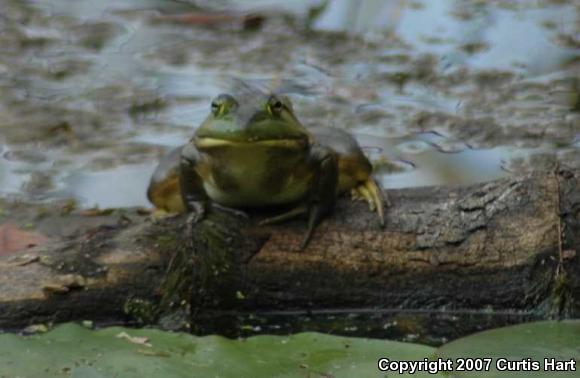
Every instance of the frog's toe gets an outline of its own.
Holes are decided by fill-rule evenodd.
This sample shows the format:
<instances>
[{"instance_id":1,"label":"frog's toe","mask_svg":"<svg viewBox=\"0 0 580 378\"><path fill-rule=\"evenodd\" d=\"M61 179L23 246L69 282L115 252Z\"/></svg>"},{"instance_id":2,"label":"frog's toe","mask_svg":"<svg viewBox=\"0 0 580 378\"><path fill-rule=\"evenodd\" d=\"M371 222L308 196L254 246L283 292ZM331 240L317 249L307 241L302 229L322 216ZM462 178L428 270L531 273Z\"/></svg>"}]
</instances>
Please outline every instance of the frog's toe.
<instances>
[{"instance_id":1,"label":"frog's toe","mask_svg":"<svg viewBox=\"0 0 580 378\"><path fill-rule=\"evenodd\" d=\"M380 224L383 227L385 223L384 218L384 208L385 204L389 204L387 197L383 193L375 181L371 178L368 179L355 188L355 190L359 196L363 198L368 203L370 211L375 211L376 209L379 218Z\"/></svg>"},{"instance_id":2,"label":"frog's toe","mask_svg":"<svg viewBox=\"0 0 580 378\"><path fill-rule=\"evenodd\" d=\"M350 192L352 201L364 201L366 200L359 192L357 188L353 188Z\"/></svg>"},{"instance_id":3,"label":"frog's toe","mask_svg":"<svg viewBox=\"0 0 580 378\"><path fill-rule=\"evenodd\" d=\"M365 183L362 183L362 184L355 188L356 194L357 195L353 196L353 200L364 201L366 201L369 207L370 212L371 211L375 211L376 207L376 203L375 203L372 195L368 188L365 185Z\"/></svg>"},{"instance_id":4,"label":"frog's toe","mask_svg":"<svg viewBox=\"0 0 580 378\"><path fill-rule=\"evenodd\" d=\"M236 209L222 205L215 202L211 202L210 205L212 209L216 209L216 210L224 212L234 216L237 217L245 219L249 219L249 215L245 211L237 209Z\"/></svg>"},{"instance_id":5,"label":"frog's toe","mask_svg":"<svg viewBox=\"0 0 580 378\"><path fill-rule=\"evenodd\" d=\"M171 212L163 209L155 208L155 209L151 211L150 215L151 219L155 221L159 221L165 219L175 217L181 215L180 213L176 212Z\"/></svg>"},{"instance_id":6,"label":"frog's toe","mask_svg":"<svg viewBox=\"0 0 580 378\"><path fill-rule=\"evenodd\" d=\"M308 207L306 204L302 204L284 213L271 217L265 219L259 222L259 225L263 226L268 225L277 224L294 218L306 214L308 211Z\"/></svg>"}]
</instances>

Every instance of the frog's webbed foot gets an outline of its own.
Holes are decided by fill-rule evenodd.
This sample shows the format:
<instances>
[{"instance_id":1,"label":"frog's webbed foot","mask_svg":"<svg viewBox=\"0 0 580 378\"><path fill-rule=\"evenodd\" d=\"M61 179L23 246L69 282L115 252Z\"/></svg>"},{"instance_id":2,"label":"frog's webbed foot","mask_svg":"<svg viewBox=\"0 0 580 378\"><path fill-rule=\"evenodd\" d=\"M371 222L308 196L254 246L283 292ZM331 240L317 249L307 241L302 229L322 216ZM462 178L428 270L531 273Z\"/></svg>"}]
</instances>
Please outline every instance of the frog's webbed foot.
<instances>
[{"instance_id":1,"label":"frog's webbed foot","mask_svg":"<svg viewBox=\"0 0 580 378\"><path fill-rule=\"evenodd\" d=\"M204 202L198 201L194 201L196 202L189 202L188 205L188 210L189 214L188 219L188 223L194 224L199 222L204 219L207 213L206 205Z\"/></svg>"},{"instance_id":2,"label":"frog's webbed foot","mask_svg":"<svg viewBox=\"0 0 580 378\"><path fill-rule=\"evenodd\" d=\"M166 210L156 208L150 212L150 218L154 221L160 221L160 220L172 218L180 216L182 214L175 212L170 212Z\"/></svg>"},{"instance_id":3,"label":"frog's webbed foot","mask_svg":"<svg viewBox=\"0 0 580 378\"><path fill-rule=\"evenodd\" d=\"M249 215L244 211L236 209L219 204L215 202L210 202L209 205L211 209L215 209L220 211L225 212L236 217L244 218L245 219L249 219Z\"/></svg>"},{"instance_id":4,"label":"frog's webbed foot","mask_svg":"<svg viewBox=\"0 0 580 378\"><path fill-rule=\"evenodd\" d=\"M390 205L387 195L382 191L374 179L370 178L351 190L352 200L362 200L367 201L370 211L376 211L378 215L381 227L384 227L385 223L384 216L384 207Z\"/></svg>"},{"instance_id":5,"label":"frog's webbed foot","mask_svg":"<svg viewBox=\"0 0 580 378\"><path fill-rule=\"evenodd\" d=\"M324 215L328 213L332 207L328 208L320 204L311 204L310 206L306 204L302 204L286 212L279 215L267 218L258 223L262 226L276 224L307 214L308 214L308 225L306 233L301 242L300 249L303 250L310 240L317 226L324 217Z\"/></svg>"},{"instance_id":6,"label":"frog's webbed foot","mask_svg":"<svg viewBox=\"0 0 580 378\"><path fill-rule=\"evenodd\" d=\"M245 219L249 218L248 214L243 211L224 206L214 202L206 201L208 202L198 201L189 201L188 204L188 209L190 213L187 220L187 228L189 235L192 235L194 225L199 222L203 220L211 211L221 211L236 217L240 217Z\"/></svg>"},{"instance_id":7,"label":"frog's webbed foot","mask_svg":"<svg viewBox=\"0 0 580 378\"><path fill-rule=\"evenodd\" d=\"M265 219L259 222L259 225L263 226L268 225L276 224L295 218L308 213L308 207L306 204L302 204L284 213L271 217Z\"/></svg>"},{"instance_id":8,"label":"frog's webbed foot","mask_svg":"<svg viewBox=\"0 0 580 378\"><path fill-rule=\"evenodd\" d=\"M211 201L190 201L187 203L189 214L186 221L186 230L189 242L193 240L194 230L196 224L204 220L211 212L216 211L224 212L230 215L247 219L250 217L243 211L227 207ZM221 226L218 222L212 222L211 227L221 232L225 232L228 230ZM193 245L189 246L193 248Z\"/></svg>"}]
</instances>

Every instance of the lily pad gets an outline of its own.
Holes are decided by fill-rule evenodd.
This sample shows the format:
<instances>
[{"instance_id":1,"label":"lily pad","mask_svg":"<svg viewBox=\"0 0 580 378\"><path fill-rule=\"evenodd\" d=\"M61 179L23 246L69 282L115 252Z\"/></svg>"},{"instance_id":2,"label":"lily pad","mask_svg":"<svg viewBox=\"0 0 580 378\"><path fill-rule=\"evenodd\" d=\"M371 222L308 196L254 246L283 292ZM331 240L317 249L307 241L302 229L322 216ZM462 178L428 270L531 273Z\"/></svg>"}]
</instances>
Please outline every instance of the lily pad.
<instances>
[{"instance_id":1,"label":"lily pad","mask_svg":"<svg viewBox=\"0 0 580 378\"><path fill-rule=\"evenodd\" d=\"M496 329L479 333L456 340L443 346L436 351L436 357L453 360L454 371L449 375L453 377L484 377L488 378L499 377L503 378L512 377L580 377L580 320L568 320L564 321L547 321L524 324ZM472 359L472 364L465 361L465 365L477 364L476 359L492 358L488 371L458 371L459 359ZM568 371L558 371L550 368L559 368L569 367Z\"/></svg>"},{"instance_id":2,"label":"lily pad","mask_svg":"<svg viewBox=\"0 0 580 378\"><path fill-rule=\"evenodd\" d=\"M384 357L393 360L420 360L433 355L434 348L420 345L390 341L349 338L313 333L305 333L288 336L257 336L239 340L233 340L218 336L196 337L188 334L164 332L157 330L141 330L113 327L95 331L73 324L64 324L45 334L24 337L11 334L0 335L0 377L93 377L97 378L120 377L253 377L380 377L386 375L377 370L377 359Z\"/></svg>"}]
</instances>

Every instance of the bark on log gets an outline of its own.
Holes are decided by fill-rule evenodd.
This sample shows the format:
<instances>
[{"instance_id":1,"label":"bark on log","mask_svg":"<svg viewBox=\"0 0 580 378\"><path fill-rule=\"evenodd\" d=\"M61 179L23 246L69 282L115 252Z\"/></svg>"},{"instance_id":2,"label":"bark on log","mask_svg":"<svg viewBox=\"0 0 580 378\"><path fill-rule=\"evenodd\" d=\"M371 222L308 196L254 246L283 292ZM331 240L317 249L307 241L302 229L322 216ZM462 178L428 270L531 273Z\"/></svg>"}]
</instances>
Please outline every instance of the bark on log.
<instances>
[{"instance_id":1,"label":"bark on log","mask_svg":"<svg viewBox=\"0 0 580 378\"><path fill-rule=\"evenodd\" d=\"M298 221L266 228L256 227L254 222L234 219L224 214L215 214L193 228L193 239L185 239L186 216L155 221L147 217L132 216L123 224L103 226L95 231L30 250L23 255L0 258L0 328L57 320L122 318L127 307L159 300L165 308L182 300L186 291L193 312L215 309L238 309L251 310L284 309L360 308L529 310L544 316L580 316L580 195L580 171L563 171L538 173L460 188L433 187L387 191L393 205L387 210L387 227L383 230L378 228L375 214L369 213L365 205L342 199L332 217L321 225L305 251L297 250L304 231L304 222ZM173 273L166 276L168 264Z\"/></svg>"}]
</instances>

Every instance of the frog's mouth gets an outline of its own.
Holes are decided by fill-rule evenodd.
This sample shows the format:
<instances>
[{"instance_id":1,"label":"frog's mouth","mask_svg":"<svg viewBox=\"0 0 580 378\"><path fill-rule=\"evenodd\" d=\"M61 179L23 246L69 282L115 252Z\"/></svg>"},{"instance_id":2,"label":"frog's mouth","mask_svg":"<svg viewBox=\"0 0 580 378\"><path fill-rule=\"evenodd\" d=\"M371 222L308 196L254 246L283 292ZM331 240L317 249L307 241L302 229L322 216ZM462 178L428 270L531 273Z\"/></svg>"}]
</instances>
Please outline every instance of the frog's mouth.
<instances>
[{"instance_id":1,"label":"frog's mouth","mask_svg":"<svg viewBox=\"0 0 580 378\"><path fill-rule=\"evenodd\" d=\"M255 146L272 147L294 149L304 148L308 144L308 140L304 138L289 139L270 139L258 140L254 139L244 140L232 140L204 137L198 137L193 139L193 142L198 149L205 149L230 146L250 147Z\"/></svg>"}]
</instances>

